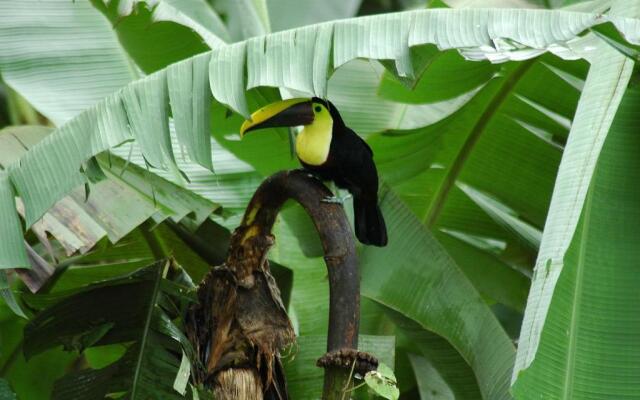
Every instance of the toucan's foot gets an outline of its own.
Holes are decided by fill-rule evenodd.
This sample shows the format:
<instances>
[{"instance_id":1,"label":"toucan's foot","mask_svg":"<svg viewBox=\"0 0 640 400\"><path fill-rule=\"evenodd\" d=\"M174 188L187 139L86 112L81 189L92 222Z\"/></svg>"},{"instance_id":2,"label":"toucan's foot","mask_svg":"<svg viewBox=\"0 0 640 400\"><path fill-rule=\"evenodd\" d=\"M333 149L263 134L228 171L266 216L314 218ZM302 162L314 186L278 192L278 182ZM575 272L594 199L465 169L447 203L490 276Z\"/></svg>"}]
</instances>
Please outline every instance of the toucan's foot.
<instances>
[{"instance_id":1,"label":"toucan's foot","mask_svg":"<svg viewBox=\"0 0 640 400\"><path fill-rule=\"evenodd\" d=\"M344 196L328 196L321 199L321 202L335 204L344 204L345 201L352 197L349 193L348 195Z\"/></svg>"},{"instance_id":2,"label":"toucan's foot","mask_svg":"<svg viewBox=\"0 0 640 400\"><path fill-rule=\"evenodd\" d=\"M331 367L340 367L348 370L353 367L354 371L362 376L363 376L368 372L377 369L379 361L375 357L367 353L358 351L354 349L343 348L343 349L329 352L317 360L316 366L324 368Z\"/></svg>"},{"instance_id":3,"label":"toucan's foot","mask_svg":"<svg viewBox=\"0 0 640 400\"><path fill-rule=\"evenodd\" d=\"M321 202L325 203L336 204L342 204L344 203L344 199L342 197L334 196L328 196L321 199Z\"/></svg>"}]
</instances>

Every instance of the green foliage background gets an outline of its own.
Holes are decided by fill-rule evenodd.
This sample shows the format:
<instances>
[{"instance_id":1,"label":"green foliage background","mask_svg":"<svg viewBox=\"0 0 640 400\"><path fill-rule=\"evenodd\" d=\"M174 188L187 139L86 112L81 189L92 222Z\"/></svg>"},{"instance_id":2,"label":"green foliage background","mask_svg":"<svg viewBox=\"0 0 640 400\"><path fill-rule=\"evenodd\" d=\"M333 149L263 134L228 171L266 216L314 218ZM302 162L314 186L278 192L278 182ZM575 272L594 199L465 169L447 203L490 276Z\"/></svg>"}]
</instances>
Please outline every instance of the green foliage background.
<instances>
[{"instance_id":1,"label":"green foliage background","mask_svg":"<svg viewBox=\"0 0 640 400\"><path fill-rule=\"evenodd\" d=\"M247 113L282 97L320 95L336 103L348 125L365 138L374 151L382 183L380 198L390 234L389 247L359 247L362 277L361 347L394 368L401 394L405 399L583 399L640 398L640 322L636 310L639 211L638 162L640 5L633 1L493 0L322 0L157 0L3 0L0 6L0 290L5 301L0 307L0 399L207 398L187 381L191 347L182 334L182 311L193 299L193 288L210 267L223 261L229 236L260 180L281 169L298 167L291 151L291 132L277 129L238 140L238 128ZM298 345L286 353L285 364L292 399L320 398L323 372L313 362L324 352L328 312L328 285L320 246L308 218L297 205L286 205L275 227L276 244L269 257L298 336ZM37 266L55 271L38 294L32 294L15 268ZM363 388L354 397L374 397ZM155 263L170 255L176 263Z\"/></svg>"}]
</instances>

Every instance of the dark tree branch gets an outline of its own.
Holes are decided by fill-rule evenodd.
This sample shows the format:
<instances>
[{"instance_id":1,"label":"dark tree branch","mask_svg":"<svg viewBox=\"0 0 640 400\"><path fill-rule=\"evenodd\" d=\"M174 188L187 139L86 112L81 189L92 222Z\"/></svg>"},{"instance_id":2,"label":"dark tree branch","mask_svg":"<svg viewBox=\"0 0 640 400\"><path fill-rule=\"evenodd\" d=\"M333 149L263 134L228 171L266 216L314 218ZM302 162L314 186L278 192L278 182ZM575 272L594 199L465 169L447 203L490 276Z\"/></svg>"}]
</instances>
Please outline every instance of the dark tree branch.
<instances>
[{"instance_id":1,"label":"dark tree branch","mask_svg":"<svg viewBox=\"0 0 640 400\"><path fill-rule=\"evenodd\" d=\"M246 211L242 226L248 227L255 226L259 235L270 235L271 230L280 209L287 199L292 199L300 203L311 217L320 237L324 252L329 277L330 297L329 324L327 350L332 351L347 348L356 349L358 344L359 310L360 299L359 292L359 278L358 263L353 236L348 220L341 205L332 203L321 202L323 198L334 195L321 182L302 171L297 170L277 173L266 180L257 190Z\"/></svg>"},{"instance_id":2,"label":"dark tree branch","mask_svg":"<svg viewBox=\"0 0 640 400\"><path fill-rule=\"evenodd\" d=\"M242 226L255 226L259 235L269 235L279 210L287 199L293 199L300 203L311 217L320 237L324 252L324 257L328 271L330 294L329 322L327 342L327 350L329 354L347 350L356 351L358 344L360 293L358 262L353 235L342 205L320 201L333 194L320 181L300 170L278 173L267 179L257 190L246 211ZM325 377L323 395L324 399L341 399L344 390L351 388L350 363L345 367L342 363L334 358L327 358L335 361L318 364L325 368Z\"/></svg>"},{"instance_id":3,"label":"dark tree branch","mask_svg":"<svg viewBox=\"0 0 640 400\"><path fill-rule=\"evenodd\" d=\"M235 390L249 393L245 387L239 388L241 379L246 387L247 377L268 376L260 381L254 379L255 387L259 386L263 392L277 393L277 397L286 398L286 391L278 356L280 350L293 339L293 333L266 260L268 251L274 240L271 231L280 209L287 200L292 199L300 203L311 217L320 236L328 270L330 290L330 309L327 348L328 352L320 364L325 370L324 399L342 399L344 389L351 387L351 365L376 361L357 351L359 320L359 275L353 235L342 206L320 201L332 194L320 181L299 170L279 172L265 180L254 194L241 224L232 235L227 258L223 265L214 268L199 287L199 304L191 311L187 326L188 335L200 357L202 366L196 380L213 388L218 395ZM229 366L242 365L242 378L234 379ZM255 374L248 373L247 365L252 363Z\"/></svg>"}]
</instances>

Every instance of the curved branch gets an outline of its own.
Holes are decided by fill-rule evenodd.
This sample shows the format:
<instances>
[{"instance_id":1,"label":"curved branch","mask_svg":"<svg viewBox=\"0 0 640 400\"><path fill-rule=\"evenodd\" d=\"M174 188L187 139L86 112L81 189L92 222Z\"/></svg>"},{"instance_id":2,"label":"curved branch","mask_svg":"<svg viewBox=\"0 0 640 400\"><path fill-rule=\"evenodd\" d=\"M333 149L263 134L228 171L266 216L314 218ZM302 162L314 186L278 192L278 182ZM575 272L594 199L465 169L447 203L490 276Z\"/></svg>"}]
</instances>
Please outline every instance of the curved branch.
<instances>
[{"instance_id":1,"label":"curved branch","mask_svg":"<svg viewBox=\"0 0 640 400\"><path fill-rule=\"evenodd\" d=\"M340 204L321 202L322 198L333 195L319 180L300 170L278 172L264 181L256 191L246 211L240 228L245 228L247 236L260 235L264 236L270 234L278 212L287 199L292 199L300 203L311 217L320 237L324 252L324 257L328 271L330 294L329 322L327 346L327 351L334 351L346 348L357 349L359 324L359 308L360 302L358 260L355 249L355 244L350 225L343 208Z\"/></svg>"},{"instance_id":2,"label":"curved branch","mask_svg":"<svg viewBox=\"0 0 640 400\"><path fill-rule=\"evenodd\" d=\"M200 362L193 365L194 380L213 390L219 400L237 398L233 393L242 393L245 399L262 399L262 393L271 393L274 398L287 399L286 386L279 357L280 351L294 339L294 333L267 261L267 254L274 241L271 231L279 211L287 200L292 199L300 203L311 217L320 236L325 255L330 287L330 309L327 348L328 352L317 364L325 368L324 398L330 400L343 398L344 390L352 386L351 373L354 367L360 370L361 365L371 365L371 357L357 352L360 302L358 263L353 235L345 213L341 205L320 201L332 194L320 181L304 172L299 170L279 172L266 179L256 191L246 211L241 224L231 235L227 257L223 264L212 269L198 287L198 302L191 307L186 320L187 333Z\"/></svg>"}]
</instances>

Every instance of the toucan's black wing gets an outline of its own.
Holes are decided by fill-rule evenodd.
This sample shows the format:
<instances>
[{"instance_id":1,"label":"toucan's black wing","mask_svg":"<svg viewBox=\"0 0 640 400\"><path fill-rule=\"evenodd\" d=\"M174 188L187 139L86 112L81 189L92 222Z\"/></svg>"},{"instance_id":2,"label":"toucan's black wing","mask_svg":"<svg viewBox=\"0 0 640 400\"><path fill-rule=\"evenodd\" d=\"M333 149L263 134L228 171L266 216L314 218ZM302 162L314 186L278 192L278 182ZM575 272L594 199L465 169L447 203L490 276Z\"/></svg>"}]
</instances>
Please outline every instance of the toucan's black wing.
<instances>
[{"instance_id":1,"label":"toucan's black wing","mask_svg":"<svg viewBox=\"0 0 640 400\"><path fill-rule=\"evenodd\" d=\"M339 187L345 188L352 193L354 202L355 231L358 238L362 243L385 247L387 243L387 235L385 222L377 203L378 179L377 169L373 160L373 152L366 142L350 129L344 128L338 134L334 128L331 152L334 166L334 180Z\"/></svg>"},{"instance_id":2,"label":"toucan's black wing","mask_svg":"<svg viewBox=\"0 0 640 400\"><path fill-rule=\"evenodd\" d=\"M363 194L367 193L376 195L378 188L378 176L376 167L373 160L373 152L366 142L350 129L342 126L340 129L334 129L330 153L332 169L335 176L334 180L338 186L348 189L354 195Z\"/></svg>"}]
</instances>

